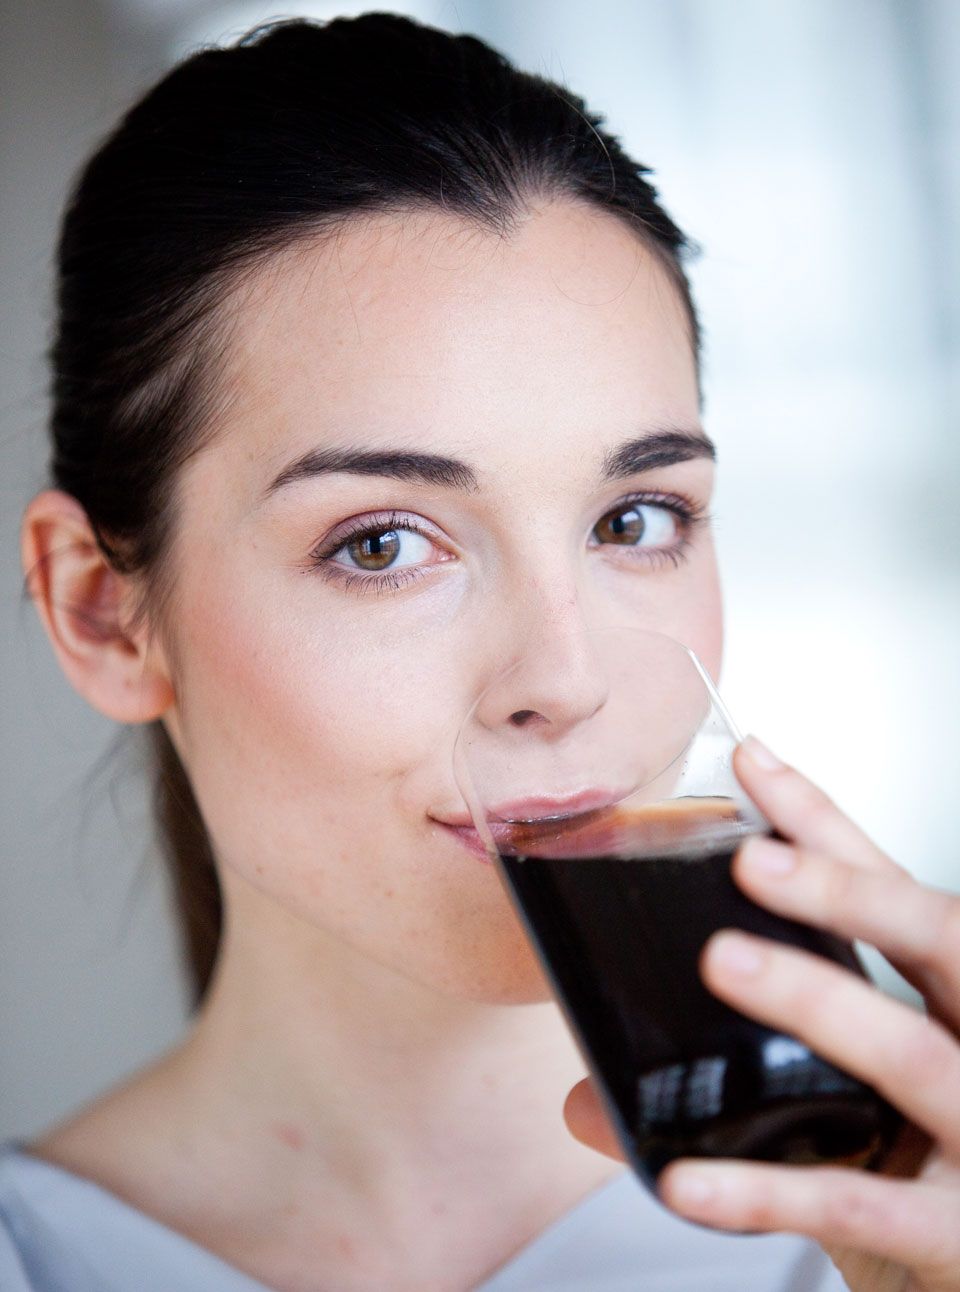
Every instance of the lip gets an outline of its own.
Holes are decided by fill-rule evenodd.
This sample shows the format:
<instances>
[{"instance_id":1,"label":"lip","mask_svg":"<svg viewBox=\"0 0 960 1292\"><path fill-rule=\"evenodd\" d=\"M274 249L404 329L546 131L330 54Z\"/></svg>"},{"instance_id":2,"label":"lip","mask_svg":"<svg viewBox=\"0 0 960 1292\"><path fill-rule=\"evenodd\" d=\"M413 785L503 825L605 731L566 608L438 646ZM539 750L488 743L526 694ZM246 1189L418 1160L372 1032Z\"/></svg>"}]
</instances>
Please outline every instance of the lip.
<instances>
[{"instance_id":1,"label":"lip","mask_svg":"<svg viewBox=\"0 0 960 1292\"><path fill-rule=\"evenodd\" d=\"M583 813L611 806L627 796L629 791L600 788L590 788L564 796L537 796L508 801L491 808L491 815L503 821L513 823L522 822L526 823Z\"/></svg>"},{"instance_id":2,"label":"lip","mask_svg":"<svg viewBox=\"0 0 960 1292\"><path fill-rule=\"evenodd\" d=\"M566 796L530 796L504 802L491 809L491 814L505 824L529 823L573 817L610 806L625 798L630 791L589 788ZM477 859L489 865L492 861L480 836L468 815L461 814L447 818L429 817L454 837ZM498 824L496 820L490 822L491 831L496 841Z\"/></svg>"},{"instance_id":3,"label":"lip","mask_svg":"<svg viewBox=\"0 0 960 1292\"><path fill-rule=\"evenodd\" d=\"M602 788L590 788L564 796L534 796L506 801L489 809L491 819L512 823L529 822L594 810L613 805L628 796L630 790L613 790ZM466 827L476 834L471 817L465 813L442 818L434 816L430 818L443 825L456 828Z\"/></svg>"},{"instance_id":4,"label":"lip","mask_svg":"<svg viewBox=\"0 0 960 1292\"><path fill-rule=\"evenodd\" d=\"M482 863L490 865L492 862L478 833L472 826L458 825L432 818L436 823L453 836Z\"/></svg>"}]
</instances>

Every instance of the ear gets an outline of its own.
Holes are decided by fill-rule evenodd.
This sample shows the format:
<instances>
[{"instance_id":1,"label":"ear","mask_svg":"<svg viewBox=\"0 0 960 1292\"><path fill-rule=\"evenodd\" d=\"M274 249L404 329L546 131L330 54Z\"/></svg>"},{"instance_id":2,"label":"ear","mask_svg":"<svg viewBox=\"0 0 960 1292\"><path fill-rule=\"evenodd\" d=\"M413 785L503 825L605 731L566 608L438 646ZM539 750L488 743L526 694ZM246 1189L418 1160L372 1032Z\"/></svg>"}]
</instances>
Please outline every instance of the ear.
<instances>
[{"instance_id":1,"label":"ear","mask_svg":"<svg viewBox=\"0 0 960 1292\"><path fill-rule=\"evenodd\" d=\"M131 578L116 573L99 548L85 510L71 494L51 488L35 496L26 508L21 525L21 560L30 591L58 659L73 687L99 712L122 723L145 723L158 717L175 701L174 691L160 646L150 640L146 626L135 636L129 636L123 626L133 604L135 588Z\"/></svg>"}]
</instances>

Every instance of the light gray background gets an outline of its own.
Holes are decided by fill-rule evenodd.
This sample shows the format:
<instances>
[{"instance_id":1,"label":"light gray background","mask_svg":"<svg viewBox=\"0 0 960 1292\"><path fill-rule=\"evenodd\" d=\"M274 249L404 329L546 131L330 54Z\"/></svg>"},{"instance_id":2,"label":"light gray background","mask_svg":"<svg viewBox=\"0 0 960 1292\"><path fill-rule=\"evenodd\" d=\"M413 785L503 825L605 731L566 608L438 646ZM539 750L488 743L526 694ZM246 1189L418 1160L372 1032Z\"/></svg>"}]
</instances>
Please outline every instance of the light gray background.
<instances>
[{"instance_id":1,"label":"light gray background","mask_svg":"<svg viewBox=\"0 0 960 1292\"><path fill-rule=\"evenodd\" d=\"M489 38L526 67L568 81L656 172L667 207L705 249L692 277L706 325L706 425L720 446L720 486L715 510L728 607L728 651L723 690L734 715L822 783L878 841L926 882L960 888L953 820L960 627L960 438L960 0L524 0L427 0L390 7ZM275 14L353 12L372 5L203 4L195 0L3 0L0 16L0 631L3 635L0 833L0 1135L32 1134L168 1046L184 1028L185 992L163 875L152 844L135 728L123 731L88 708L62 675L34 610L20 601L19 523L28 498L46 484L45 396L51 257L65 186L96 140L180 52Z\"/></svg>"}]
</instances>

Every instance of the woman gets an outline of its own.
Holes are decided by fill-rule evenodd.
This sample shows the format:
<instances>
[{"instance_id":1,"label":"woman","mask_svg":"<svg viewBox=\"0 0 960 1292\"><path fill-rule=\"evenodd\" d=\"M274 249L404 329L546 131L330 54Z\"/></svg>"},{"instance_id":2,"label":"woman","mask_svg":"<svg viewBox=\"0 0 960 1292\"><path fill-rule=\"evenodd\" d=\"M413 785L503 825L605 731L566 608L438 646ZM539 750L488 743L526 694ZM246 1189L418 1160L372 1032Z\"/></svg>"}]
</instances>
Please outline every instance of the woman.
<instances>
[{"instance_id":1,"label":"woman","mask_svg":"<svg viewBox=\"0 0 960 1292\"><path fill-rule=\"evenodd\" d=\"M758 901L888 951L925 993L938 1022L926 1021L834 968L728 934L712 943L703 968L711 988L746 1011L784 1026L879 1088L929 1135L933 1151L917 1180L742 1164L675 1164L661 1178L662 1208L624 1168L573 1044L492 869L479 864L454 827L464 810L449 760L456 727L486 677L539 639L610 623L652 627L690 644L716 677L721 659L721 601L708 521L714 451L699 422L698 324L681 263L685 243L638 167L568 91L517 71L481 42L378 14L326 24L281 23L185 61L138 103L83 171L63 224L54 377L52 484L26 507L21 547L32 594L68 680L101 714L147 728L156 755L158 816L176 887L199 1009L182 1044L30 1143L9 1143L0 1163L0 1283L5 1288L352 1289L691 1288L823 1290L845 1286L819 1245L829 1248L853 1290L960 1288L959 958L948 953L958 903L913 882L801 776L748 741L738 753L738 775L790 844L744 847L736 873ZM577 680L577 653L537 690L540 715L556 721ZM748 1238L721 1229L784 1231Z\"/></svg>"}]
</instances>

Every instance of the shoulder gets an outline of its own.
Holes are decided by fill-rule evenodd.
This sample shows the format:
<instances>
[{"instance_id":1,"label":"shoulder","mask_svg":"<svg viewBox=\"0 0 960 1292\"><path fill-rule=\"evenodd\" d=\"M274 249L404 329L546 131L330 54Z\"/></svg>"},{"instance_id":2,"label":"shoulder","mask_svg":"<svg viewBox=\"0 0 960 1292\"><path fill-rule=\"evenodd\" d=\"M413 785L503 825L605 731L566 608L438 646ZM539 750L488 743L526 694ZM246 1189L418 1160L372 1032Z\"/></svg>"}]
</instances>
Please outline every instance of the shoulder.
<instances>
[{"instance_id":1,"label":"shoulder","mask_svg":"<svg viewBox=\"0 0 960 1292\"><path fill-rule=\"evenodd\" d=\"M268 1292L264 1286L189 1239L116 1196L89 1177L33 1153L33 1146L16 1141L0 1141L0 1292L133 1292Z\"/></svg>"},{"instance_id":2,"label":"shoulder","mask_svg":"<svg viewBox=\"0 0 960 1292\"><path fill-rule=\"evenodd\" d=\"M21 1153L21 1143L3 1140L0 1144L0 1287L5 1292L60 1292L60 1285L49 1281L39 1266L49 1237L29 1201L28 1195L22 1187L25 1176L29 1176L30 1163Z\"/></svg>"},{"instance_id":3,"label":"shoulder","mask_svg":"<svg viewBox=\"0 0 960 1292\"><path fill-rule=\"evenodd\" d=\"M29 1281L23 1253L21 1249L13 1222L7 1214L0 1197L0 1287L6 1292L38 1292L37 1285Z\"/></svg>"},{"instance_id":4,"label":"shoulder","mask_svg":"<svg viewBox=\"0 0 960 1292\"><path fill-rule=\"evenodd\" d=\"M5 1292L103 1292L105 1287L126 1286L125 1280L115 1278L138 1248L135 1217L92 1182L34 1154L33 1146L18 1140L0 1141L0 1291Z\"/></svg>"},{"instance_id":5,"label":"shoulder","mask_svg":"<svg viewBox=\"0 0 960 1292\"><path fill-rule=\"evenodd\" d=\"M83 1200L90 1208L118 1199L147 1214L155 1214L158 1195L187 1192L186 1180L181 1189L182 1162L170 1144L173 1120L155 1064L136 1072L28 1140L7 1141L7 1147L19 1150L8 1157L7 1167L21 1182L28 1178L31 1190L55 1190Z\"/></svg>"}]
</instances>

